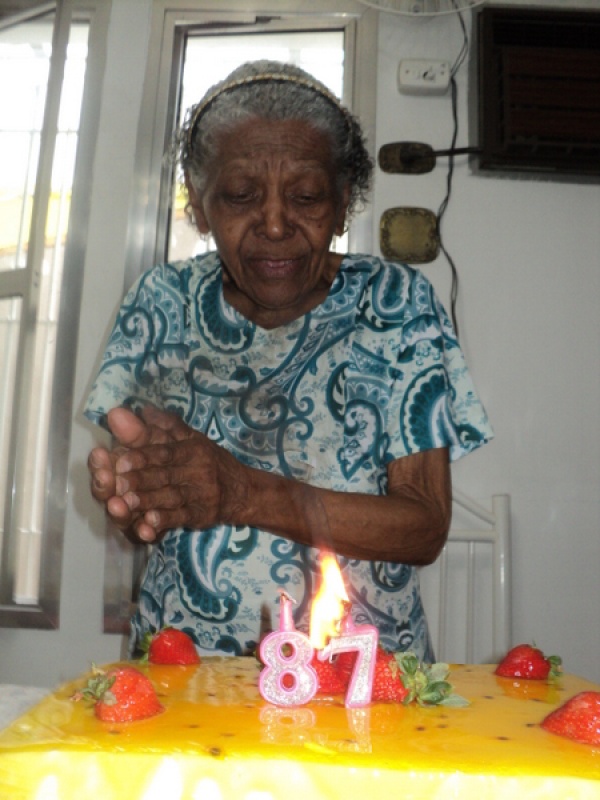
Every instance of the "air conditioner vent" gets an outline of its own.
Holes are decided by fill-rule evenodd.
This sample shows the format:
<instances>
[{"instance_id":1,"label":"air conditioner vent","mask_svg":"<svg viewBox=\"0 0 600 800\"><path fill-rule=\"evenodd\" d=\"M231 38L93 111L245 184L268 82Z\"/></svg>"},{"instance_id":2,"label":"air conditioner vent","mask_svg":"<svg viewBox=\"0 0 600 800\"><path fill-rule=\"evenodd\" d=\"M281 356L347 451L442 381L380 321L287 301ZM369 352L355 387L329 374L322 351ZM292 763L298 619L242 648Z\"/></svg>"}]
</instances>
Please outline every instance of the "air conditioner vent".
<instances>
[{"instance_id":1,"label":"air conditioner vent","mask_svg":"<svg viewBox=\"0 0 600 800\"><path fill-rule=\"evenodd\" d=\"M522 9L489 6L479 12L479 135L481 152L480 165L483 169L523 170L580 174L600 174L600 12L562 11L547 9Z\"/></svg>"}]
</instances>

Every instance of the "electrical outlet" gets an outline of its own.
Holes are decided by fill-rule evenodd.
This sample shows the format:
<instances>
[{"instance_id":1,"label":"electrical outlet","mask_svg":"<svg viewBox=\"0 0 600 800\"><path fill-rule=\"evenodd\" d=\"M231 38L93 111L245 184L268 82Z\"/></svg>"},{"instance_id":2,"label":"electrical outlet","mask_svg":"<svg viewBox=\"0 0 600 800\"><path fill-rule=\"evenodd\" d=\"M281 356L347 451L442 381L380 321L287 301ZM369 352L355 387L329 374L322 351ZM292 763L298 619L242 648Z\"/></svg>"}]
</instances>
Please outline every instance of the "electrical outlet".
<instances>
[{"instance_id":1,"label":"electrical outlet","mask_svg":"<svg viewBox=\"0 0 600 800\"><path fill-rule=\"evenodd\" d=\"M397 79L398 77L398 88L401 93L412 94L443 94L447 91L450 80L450 67L447 61L427 59L408 59L399 61Z\"/></svg>"}]
</instances>

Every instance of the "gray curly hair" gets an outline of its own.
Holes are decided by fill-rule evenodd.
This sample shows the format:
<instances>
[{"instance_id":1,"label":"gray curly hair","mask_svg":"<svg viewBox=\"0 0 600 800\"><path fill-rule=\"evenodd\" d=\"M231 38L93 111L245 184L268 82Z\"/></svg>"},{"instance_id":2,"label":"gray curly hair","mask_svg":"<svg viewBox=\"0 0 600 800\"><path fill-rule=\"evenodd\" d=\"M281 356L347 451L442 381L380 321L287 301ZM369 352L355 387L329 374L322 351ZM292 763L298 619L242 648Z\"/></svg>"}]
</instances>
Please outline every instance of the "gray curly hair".
<instances>
[{"instance_id":1,"label":"gray curly hair","mask_svg":"<svg viewBox=\"0 0 600 800\"><path fill-rule=\"evenodd\" d=\"M337 188L340 193L347 184L350 188L349 216L366 202L373 174L373 162L367 150L363 133L358 121L323 84L303 70L293 65L269 60L260 60L244 64L236 69L224 80L214 85L200 102L188 110L183 124L176 135L175 145L176 155L184 174L199 194L205 189L209 166L216 157L220 136L241 122L253 117L283 121L292 120L307 121L329 138L336 167Z\"/></svg>"}]
</instances>

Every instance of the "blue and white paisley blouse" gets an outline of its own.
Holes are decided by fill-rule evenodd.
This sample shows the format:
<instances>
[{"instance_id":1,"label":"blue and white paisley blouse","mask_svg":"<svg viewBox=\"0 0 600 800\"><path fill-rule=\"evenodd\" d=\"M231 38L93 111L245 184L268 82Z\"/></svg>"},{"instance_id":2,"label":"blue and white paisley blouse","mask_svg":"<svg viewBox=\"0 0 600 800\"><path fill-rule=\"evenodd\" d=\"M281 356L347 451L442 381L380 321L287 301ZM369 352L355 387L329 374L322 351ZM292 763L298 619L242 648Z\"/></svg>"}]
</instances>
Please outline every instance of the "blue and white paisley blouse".
<instances>
[{"instance_id":1,"label":"blue and white paisley blouse","mask_svg":"<svg viewBox=\"0 0 600 800\"><path fill-rule=\"evenodd\" d=\"M121 404L136 409L147 403L180 414L187 424L205 433L246 464L335 490L379 494L386 493L386 466L390 461L418 451L447 446L455 460L492 437L487 417L475 392L453 329L428 280L417 270L364 255L346 255L326 301L300 319L274 330L264 330L244 318L223 298L220 260L214 252L182 262L158 266L144 274L124 298L86 409L86 416L103 425L108 410ZM201 532L178 527L152 548L132 626L132 648L145 631L169 625L187 631L205 654L246 654L254 650L260 634L278 622L278 586L294 598L297 628L307 631L309 606L319 577L318 551L254 528L222 525ZM415 567L407 565L339 558L356 622L376 625L383 646L392 650L411 649L427 661L433 658ZM315 526L327 524L315 512Z\"/></svg>"}]
</instances>

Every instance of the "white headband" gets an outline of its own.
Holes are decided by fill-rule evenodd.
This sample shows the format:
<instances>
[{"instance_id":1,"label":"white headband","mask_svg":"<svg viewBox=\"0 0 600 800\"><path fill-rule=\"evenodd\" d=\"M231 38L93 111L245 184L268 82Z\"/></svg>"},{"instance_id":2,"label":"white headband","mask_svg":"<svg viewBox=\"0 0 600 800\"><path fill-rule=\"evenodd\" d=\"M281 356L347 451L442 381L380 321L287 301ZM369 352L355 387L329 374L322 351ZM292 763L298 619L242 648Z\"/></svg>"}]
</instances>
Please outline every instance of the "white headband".
<instances>
[{"instance_id":1,"label":"white headband","mask_svg":"<svg viewBox=\"0 0 600 800\"><path fill-rule=\"evenodd\" d=\"M291 75L284 73L261 73L235 80L221 86L205 97L195 109L188 128L187 140L188 148L191 150L193 136L198 120L212 102L223 93L254 83L267 82L287 82L302 86L318 93L332 103L344 116L348 121L349 113L340 103L337 97L322 85L301 76Z\"/></svg>"}]
</instances>

